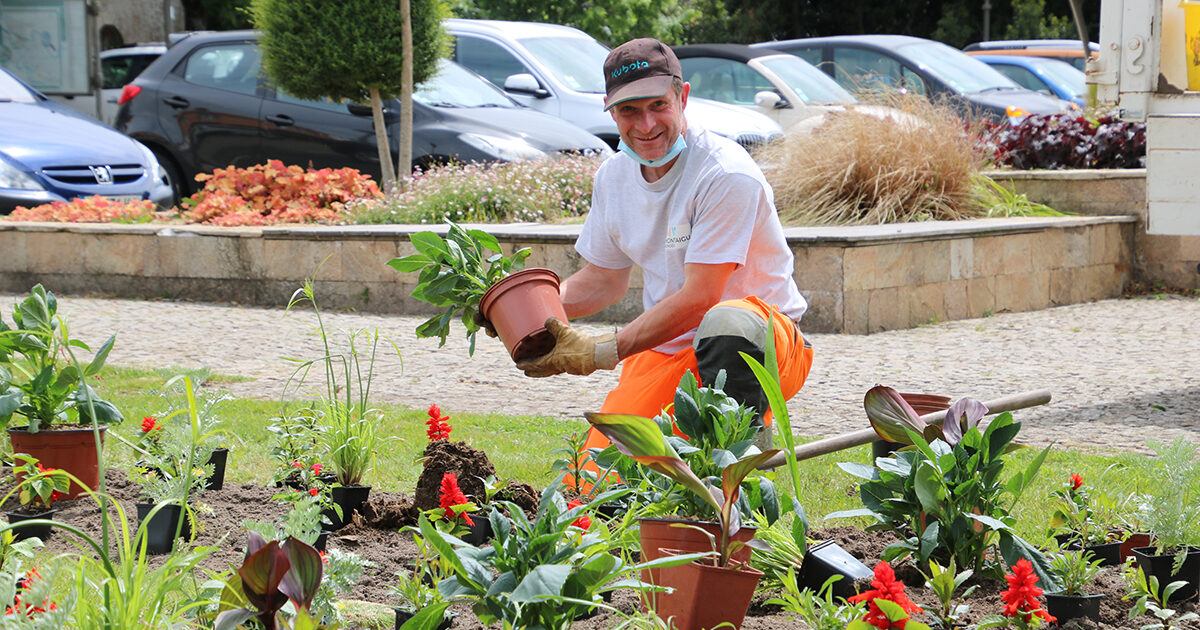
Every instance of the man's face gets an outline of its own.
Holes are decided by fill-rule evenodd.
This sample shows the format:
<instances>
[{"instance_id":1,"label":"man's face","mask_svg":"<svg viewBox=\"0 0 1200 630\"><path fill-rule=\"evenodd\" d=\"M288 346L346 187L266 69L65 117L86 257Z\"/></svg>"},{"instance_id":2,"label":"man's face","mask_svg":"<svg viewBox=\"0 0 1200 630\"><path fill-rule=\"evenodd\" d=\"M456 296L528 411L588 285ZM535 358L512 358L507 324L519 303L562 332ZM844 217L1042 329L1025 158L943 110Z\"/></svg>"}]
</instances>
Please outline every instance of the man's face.
<instances>
[{"instance_id":1,"label":"man's face","mask_svg":"<svg viewBox=\"0 0 1200 630\"><path fill-rule=\"evenodd\" d=\"M664 156L674 144L678 136L686 130L686 121L684 114L690 85L685 83L681 94L677 96L673 90L662 96L625 101L617 105L610 110L622 140L642 158L650 160Z\"/></svg>"}]
</instances>

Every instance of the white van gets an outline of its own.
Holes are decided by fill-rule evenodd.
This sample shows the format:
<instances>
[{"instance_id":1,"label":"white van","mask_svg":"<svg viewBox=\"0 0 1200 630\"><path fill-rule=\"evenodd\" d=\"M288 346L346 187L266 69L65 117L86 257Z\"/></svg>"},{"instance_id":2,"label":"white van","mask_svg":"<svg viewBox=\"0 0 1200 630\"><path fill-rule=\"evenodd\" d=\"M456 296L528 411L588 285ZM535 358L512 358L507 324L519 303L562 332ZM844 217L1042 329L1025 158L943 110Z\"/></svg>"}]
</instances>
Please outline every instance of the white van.
<instances>
[{"instance_id":1,"label":"white van","mask_svg":"<svg viewBox=\"0 0 1200 630\"><path fill-rule=\"evenodd\" d=\"M619 138L616 126L610 114L604 111L605 90L602 67L609 49L581 30L566 26L528 22L458 19L449 19L444 22L446 30L455 38L453 59L504 89L512 97L525 105L562 118L596 135L615 147ZM704 128L732 139L747 148L782 136L782 129L778 123L763 114L732 105L691 97L686 108L687 119Z\"/></svg>"}]
</instances>

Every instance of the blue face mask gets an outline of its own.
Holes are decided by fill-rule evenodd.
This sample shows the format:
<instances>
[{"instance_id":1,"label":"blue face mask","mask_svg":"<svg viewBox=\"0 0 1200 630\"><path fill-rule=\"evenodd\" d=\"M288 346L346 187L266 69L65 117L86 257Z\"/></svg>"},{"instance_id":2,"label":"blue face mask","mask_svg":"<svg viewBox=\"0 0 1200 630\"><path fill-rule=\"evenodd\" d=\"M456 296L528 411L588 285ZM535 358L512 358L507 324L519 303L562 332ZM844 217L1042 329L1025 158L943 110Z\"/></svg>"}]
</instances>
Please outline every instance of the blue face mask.
<instances>
[{"instance_id":1,"label":"blue face mask","mask_svg":"<svg viewBox=\"0 0 1200 630\"><path fill-rule=\"evenodd\" d=\"M632 148L625 144L623 140L620 141L617 148L624 153L640 164L649 167L659 167L668 163L680 154L687 146L682 134L680 134L671 149L663 156L659 158L649 160L642 157L635 152Z\"/></svg>"}]
</instances>

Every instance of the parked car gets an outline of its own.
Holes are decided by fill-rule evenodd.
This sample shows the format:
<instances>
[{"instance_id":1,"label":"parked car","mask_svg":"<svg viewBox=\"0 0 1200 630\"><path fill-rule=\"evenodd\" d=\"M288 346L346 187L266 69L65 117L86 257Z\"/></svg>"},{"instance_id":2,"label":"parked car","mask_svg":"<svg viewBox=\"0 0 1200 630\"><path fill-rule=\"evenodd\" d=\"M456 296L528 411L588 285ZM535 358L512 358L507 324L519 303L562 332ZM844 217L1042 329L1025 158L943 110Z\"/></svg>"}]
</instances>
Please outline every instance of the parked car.
<instances>
[{"instance_id":1,"label":"parked car","mask_svg":"<svg viewBox=\"0 0 1200 630\"><path fill-rule=\"evenodd\" d=\"M1013 55L978 55L974 57L982 61L1006 76L1022 87L1074 103L1081 107L1085 107L1087 92L1084 73L1068 63L1057 59L1046 57L1032 57Z\"/></svg>"},{"instance_id":2,"label":"parked car","mask_svg":"<svg viewBox=\"0 0 1200 630\"><path fill-rule=\"evenodd\" d=\"M141 72L166 51L166 45L158 43L145 43L134 46L111 49L100 52L101 94L99 120L109 125L113 124L118 106L118 100L123 87L137 77ZM96 100L94 95L71 96L63 95L54 95L50 98L92 118L97 118Z\"/></svg>"},{"instance_id":3,"label":"parked car","mask_svg":"<svg viewBox=\"0 0 1200 630\"><path fill-rule=\"evenodd\" d=\"M684 80L691 84L690 95L756 110L771 117L787 130L811 130L823 122L827 113L850 109L878 116L900 116L900 112L891 108L861 104L855 97L822 71L794 55L768 49L760 49L738 44L696 44L672 47L680 60Z\"/></svg>"},{"instance_id":4,"label":"parked car","mask_svg":"<svg viewBox=\"0 0 1200 630\"><path fill-rule=\"evenodd\" d=\"M31 207L48 203L98 195L120 201L150 200L158 204L169 203L171 191L151 151L137 142L48 98L0 67L0 213L8 213L18 206Z\"/></svg>"},{"instance_id":5,"label":"parked car","mask_svg":"<svg viewBox=\"0 0 1200 630\"><path fill-rule=\"evenodd\" d=\"M1068 62L1080 71L1085 71L1085 61L1081 41L1069 39L1036 39L1032 40L1007 40L976 42L965 47L964 51L971 55L1009 55L1046 57ZM1098 58L1100 48L1097 42L1089 42L1090 58Z\"/></svg>"},{"instance_id":6,"label":"parked car","mask_svg":"<svg viewBox=\"0 0 1200 630\"><path fill-rule=\"evenodd\" d=\"M944 44L930 40L902 35L850 35L757 43L752 46L789 52L820 68L845 88L857 94L893 90L906 90L936 100L944 99L968 118L985 118L997 122L1007 120L1014 122L1029 114L1052 114L1067 111L1071 106L1066 102L1024 89L982 62Z\"/></svg>"},{"instance_id":7,"label":"parked car","mask_svg":"<svg viewBox=\"0 0 1200 630\"><path fill-rule=\"evenodd\" d=\"M124 89L115 126L151 148L168 174L178 198L196 191L195 175L231 165L245 167L273 159L307 167L352 167L378 178L381 174L370 107L362 104L299 99L272 85L261 70L256 32L248 31L196 33L179 41ZM483 79L446 61L436 76L416 90L413 108L413 166L424 166L451 161L508 161L544 157L557 152L610 152L609 147L590 134L559 119L524 108ZM399 135L399 100L385 102L390 142L396 143Z\"/></svg>"},{"instance_id":8,"label":"parked car","mask_svg":"<svg viewBox=\"0 0 1200 630\"><path fill-rule=\"evenodd\" d=\"M582 31L566 26L529 22L457 19L449 19L444 22L447 31L455 38L454 59L502 88L516 100L538 110L564 119L594 134L615 147L619 139L615 122L603 106L605 93L602 67L610 49ZM689 98L686 113L688 120L748 147L782 136L782 129L777 122L760 113L702 98Z\"/></svg>"}]
</instances>

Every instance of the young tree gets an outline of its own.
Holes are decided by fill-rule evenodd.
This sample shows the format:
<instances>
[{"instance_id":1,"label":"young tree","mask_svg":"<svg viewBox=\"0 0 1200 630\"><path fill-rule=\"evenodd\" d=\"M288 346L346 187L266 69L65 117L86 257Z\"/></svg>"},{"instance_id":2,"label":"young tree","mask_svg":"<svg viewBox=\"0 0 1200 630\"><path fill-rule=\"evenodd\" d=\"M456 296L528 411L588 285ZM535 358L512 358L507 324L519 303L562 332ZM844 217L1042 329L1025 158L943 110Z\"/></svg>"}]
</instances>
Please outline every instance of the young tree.
<instances>
[{"instance_id":1,"label":"young tree","mask_svg":"<svg viewBox=\"0 0 1200 630\"><path fill-rule=\"evenodd\" d=\"M262 33L260 41L264 69L278 87L298 98L371 103L384 190L391 191L396 185L383 111L383 101L401 96L405 61L411 61L411 83L422 83L436 72L437 61L448 52L449 39L440 22L448 12L441 0L410 0L411 26L411 60L405 58L404 21L399 0L254 0L252 7L255 25ZM400 140L400 179L405 183L411 175L411 122ZM411 116L411 86L401 103L402 115Z\"/></svg>"}]
</instances>

